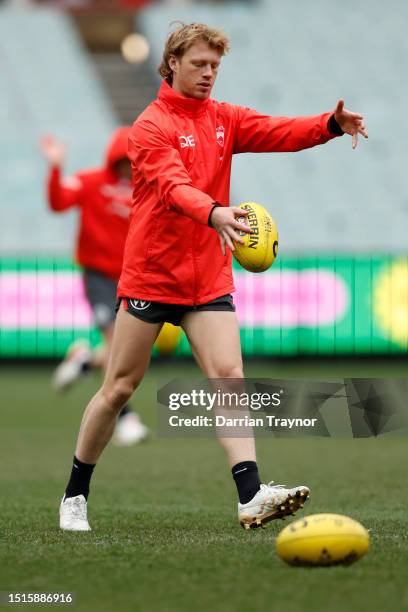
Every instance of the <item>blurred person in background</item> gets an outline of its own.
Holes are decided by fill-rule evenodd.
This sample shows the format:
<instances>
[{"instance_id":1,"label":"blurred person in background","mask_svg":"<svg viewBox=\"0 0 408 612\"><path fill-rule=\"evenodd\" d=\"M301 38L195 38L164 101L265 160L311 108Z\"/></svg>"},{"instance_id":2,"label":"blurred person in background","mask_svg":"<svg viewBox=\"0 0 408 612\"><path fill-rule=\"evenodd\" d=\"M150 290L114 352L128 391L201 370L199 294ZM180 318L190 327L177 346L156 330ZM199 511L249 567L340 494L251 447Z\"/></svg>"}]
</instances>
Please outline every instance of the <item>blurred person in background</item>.
<instances>
[{"instance_id":1,"label":"blurred person in background","mask_svg":"<svg viewBox=\"0 0 408 612\"><path fill-rule=\"evenodd\" d=\"M45 136L41 141L41 150L49 164L47 190L49 207L53 212L60 213L75 207L79 207L80 219L76 251L76 260L82 267L85 293L93 313L94 323L101 333L105 344L92 351L87 341L77 341L69 348L65 358L54 373L53 384L57 390L65 390L90 369L106 369L115 316L116 288L122 265L124 246L128 230L131 207L131 168L127 153L129 127L121 127L114 132L107 149L105 164L99 168L81 172L64 179L61 174L68 148L51 136ZM119 414L113 440L120 445L130 445L142 440L148 435L148 430L139 417L126 403Z\"/></svg>"}]
</instances>

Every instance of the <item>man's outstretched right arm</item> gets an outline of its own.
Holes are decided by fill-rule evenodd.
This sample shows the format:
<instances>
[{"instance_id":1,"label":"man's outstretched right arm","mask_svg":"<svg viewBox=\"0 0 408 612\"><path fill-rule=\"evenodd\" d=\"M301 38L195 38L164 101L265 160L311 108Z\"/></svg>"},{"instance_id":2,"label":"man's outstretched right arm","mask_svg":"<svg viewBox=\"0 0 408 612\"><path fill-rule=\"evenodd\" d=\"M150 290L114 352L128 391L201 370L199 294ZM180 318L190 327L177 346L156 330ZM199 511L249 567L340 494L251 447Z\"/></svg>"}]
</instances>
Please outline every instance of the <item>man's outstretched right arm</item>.
<instances>
[{"instance_id":1,"label":"man's outstretched right arm","mask_svg":"<svg viewBox=\"0 0 408 612\"><path fill-rule=\"evenodd\" d=\"M179 213L187 216L199 223L207 225L214 206L214 198L193 186L192 181L185 167L178 151L173 145L165 134L150 121L138 121L133 127L129 139L128 155L132 163L142 175L146 182L154 191L157 197L167 209L172 209Z\"/></svg>"},{"instance_id":2,"label":"man's outstretched right arm","mask_svg":"<svg viewBox=\"0 0 408 612\"><path fill-rule=\"evenodd\" d=\"M178 151L162 131L149 121L141 121L133 126L129 141L129 158L147 182L154 190L159 200L163 202L164 206L188 217L199 223L213 227L219 236L221 248L224 255L226 245L234 251L233 241L244 242L238 231L251 232L249 228L237 222L237 217L246 216L246 212L234 207L221 206L209 195L193 186L192 181L185 167Z\"/></svg>"}]
</instances>

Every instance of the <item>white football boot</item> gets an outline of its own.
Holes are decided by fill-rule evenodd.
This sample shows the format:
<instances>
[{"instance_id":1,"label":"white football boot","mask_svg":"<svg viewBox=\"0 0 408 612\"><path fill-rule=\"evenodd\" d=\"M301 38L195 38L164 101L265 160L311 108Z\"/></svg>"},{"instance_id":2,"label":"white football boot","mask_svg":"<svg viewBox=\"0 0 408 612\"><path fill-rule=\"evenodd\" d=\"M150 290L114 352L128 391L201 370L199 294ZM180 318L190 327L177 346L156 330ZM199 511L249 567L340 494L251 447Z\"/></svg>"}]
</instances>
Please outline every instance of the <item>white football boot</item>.
<instances>
[{"instance_id":1,"label":"white football boot","mask_svg":"<svg viewBox=\"0 0 408 612\"><path fill-rule=\"evenodd\" d=\"M113 437L112 442L119 446L129 446L143 441L149 434L149 430L141 421L139 415L133 412L129 412L122 417L118 418Z\"/></svg>"},{"instance_id":2,"label":"white football boot","mask_svg":"<svg viewBox=\"0 0 408 612\"><path fill-rule=\"evenodd\" d=\"M75 531L91 531L87 518L87 501L83 495L76 496L65 499L65 495L60 506L60 527L62 530Z\"/></svg>"},{"instance_id":3,"label":"white football boot","mask_svg":"<svg viewBox=\"0 0 408 612\"><path fill-rule=\"evenodd\" d=\"M252 500L244 504L238 503L238 518L241 525L246 529L263 527L265 523L278 518L284 519L285 516L294 515L296 511L302 508L310 493L309 487L303 486L299 486L287 489L284 485L273 485L273 481L268 484L262 484L260 489Z\"/></svg>"},{"instance_id":4,"label":"white football boot","mask_svg":"<svg viewBox=\"0 0 408 612\"><path fill-rule=\"evenodd\" d=\"M63 361L56 369L53 375L52 383L54 388L58 391L64 391L83 375L84 371L84 366L89 365L91 360L92 354L88 342L83 340L79 340L70 346Z\"/></svg>"}]
</instances>

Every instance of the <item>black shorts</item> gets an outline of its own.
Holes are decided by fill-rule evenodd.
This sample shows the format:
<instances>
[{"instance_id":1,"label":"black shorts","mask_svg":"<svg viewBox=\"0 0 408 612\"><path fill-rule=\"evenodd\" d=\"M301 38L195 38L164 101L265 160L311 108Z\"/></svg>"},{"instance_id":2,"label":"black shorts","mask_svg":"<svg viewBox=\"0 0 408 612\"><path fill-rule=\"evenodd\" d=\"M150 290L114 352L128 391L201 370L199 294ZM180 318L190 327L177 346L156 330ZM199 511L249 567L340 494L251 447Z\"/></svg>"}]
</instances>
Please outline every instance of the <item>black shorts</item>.
<instances>
[{"instance_id":1,"label":"black shorts","mask_svg":"<svg viewBox=\"0 0 408 612\"><path fill-rule=\"evenodd\" d=\"M150 323L161 323L168 322L176 326L180 325L184 315L190 312L213 311L224 311L235 312L232 295L227 294L209 302L198 306L172 304L155 302L132 298L119 298L116 305L116 311L119 310L121 302L123 301L125 310L137 318Z\"/></svg>"},{"instance_id":2,"label":"black shorts","mask_svg":"<svg viewBox=\"0 0 408 612\"><path fill-rule=\"evenodd\" d=\"M111 325L114 320L116 315L115 310L117 282L100 272L92 269L85 268L83 272L84 284L86 296L92 308L94 323L98 328L102 330Z\"/></svg>"}]
</instances>

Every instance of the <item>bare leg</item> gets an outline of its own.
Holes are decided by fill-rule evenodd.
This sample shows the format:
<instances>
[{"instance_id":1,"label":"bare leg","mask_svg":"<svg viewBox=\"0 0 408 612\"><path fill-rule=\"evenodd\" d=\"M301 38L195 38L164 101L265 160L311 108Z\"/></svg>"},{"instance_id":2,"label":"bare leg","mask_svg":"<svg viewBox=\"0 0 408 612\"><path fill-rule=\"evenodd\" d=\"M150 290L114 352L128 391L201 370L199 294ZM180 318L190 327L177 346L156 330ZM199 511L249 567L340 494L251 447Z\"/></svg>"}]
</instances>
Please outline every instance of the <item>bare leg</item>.
<instances>
[{"instance_id":1,"label":"bare leg","mask_svg":"<svg viewBox=\"0 0 408 612\"><path fill-rule=\"evenodd\" d=\"M238 323L235 313L219 311L190 312L183 318L182 326L188 338L192 350L198 364L207 378L226 378L243 379L243 370ZM249 437L222 437L218 438L226 453L228 461L231 467L243 461L256 461L255 445L252 430L248 429L246 434Z\"/></svg>"},{"instance_id":2,"label":"bare leg","mask_svg":"<svg viewBox=\"0 0 408 612\"><path fill-rule=\"evenodd\" d=\"M152 324L144 322L134 317L121 308L118 313L104 382L101 388L89 403L83 416L76 449L76 457L83 463L95 464L112 435L115 425L117 415L128 400L142 379L150 361L151 349L161 329L161 324Z\"/></svg>"}]
</instances>

